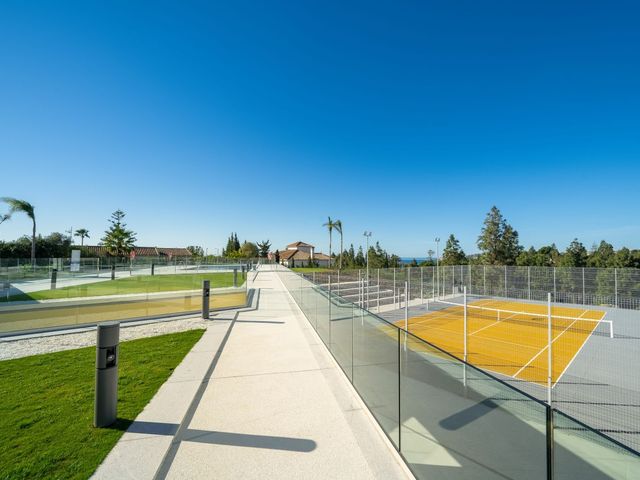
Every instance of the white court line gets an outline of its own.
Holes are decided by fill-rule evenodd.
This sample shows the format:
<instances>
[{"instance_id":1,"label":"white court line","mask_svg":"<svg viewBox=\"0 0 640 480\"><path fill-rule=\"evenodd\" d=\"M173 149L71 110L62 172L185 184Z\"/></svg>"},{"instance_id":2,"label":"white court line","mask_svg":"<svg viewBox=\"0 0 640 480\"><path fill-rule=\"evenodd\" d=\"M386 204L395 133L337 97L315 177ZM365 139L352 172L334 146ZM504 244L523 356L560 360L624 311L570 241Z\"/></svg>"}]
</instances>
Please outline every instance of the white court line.
<instances>
[{"instance_id":1,"label":"white court line","mask_svg":"<svg viewBox=\"0 0 640 480\"><path fill-rule=\"evenodd\" d=\"M528 366L550 346L548 344L542 349L532 358L522 368L516 372L513 376L515 378ZM570 324L559 334L551 341L551 345L559 338L577 321L585 314L589 311L586 310Z\"/></svg>"},{"instance_id":2,"label":"white court line","mask_svg":"<svg viewBox=\"0 0 640 480\"><path fill-rule=\"evenodd\" d=\"M604 315L598 320L595 326L582 344L578 350L558 377L552 387L553 388L558 384L561 378L565 373L584 347L591 336L593 332L606 316L607 312L603 311ZM612 328L611 323L609 328Z\"/></svg>"},{"instance_id":3,"label":"white court line","mask_svg":"<svg viewBox=\"0 0 640 480\"><path fill-rule=\"evenodd\" d=\"M506 320L520 314L521 313L513 313L513 314L509 316L496 321L469 334L469 336L473 335L481 331L496 325L496 324L500 323L504 320Z\"/></svg>"}]
</instances>

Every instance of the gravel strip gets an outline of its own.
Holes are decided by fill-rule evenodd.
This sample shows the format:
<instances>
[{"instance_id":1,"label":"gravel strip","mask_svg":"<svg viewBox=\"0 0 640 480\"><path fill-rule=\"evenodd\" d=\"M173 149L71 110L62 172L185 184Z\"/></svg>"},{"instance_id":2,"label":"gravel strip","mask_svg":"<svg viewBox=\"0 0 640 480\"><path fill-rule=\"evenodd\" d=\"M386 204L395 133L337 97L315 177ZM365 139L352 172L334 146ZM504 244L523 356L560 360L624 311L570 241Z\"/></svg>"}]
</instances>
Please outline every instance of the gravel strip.
<instances>
[{"instance_id":1,"label":"gravel strip","mask_svg":"<svg viewBox=\"0 0 640 480\"><path fill-rule=\"evenodd\" d=\"M0 342L0 361L53 352L74 349L96 345L96 330L87 331L5 341ZM121 324L120 340L123 341L191 330L201 328L207 328L210 324L210 320L204 320L198 317L188 317L174 320L161 321L147 324L126 326L126 324Z\"/></svg>"}]
</instances>

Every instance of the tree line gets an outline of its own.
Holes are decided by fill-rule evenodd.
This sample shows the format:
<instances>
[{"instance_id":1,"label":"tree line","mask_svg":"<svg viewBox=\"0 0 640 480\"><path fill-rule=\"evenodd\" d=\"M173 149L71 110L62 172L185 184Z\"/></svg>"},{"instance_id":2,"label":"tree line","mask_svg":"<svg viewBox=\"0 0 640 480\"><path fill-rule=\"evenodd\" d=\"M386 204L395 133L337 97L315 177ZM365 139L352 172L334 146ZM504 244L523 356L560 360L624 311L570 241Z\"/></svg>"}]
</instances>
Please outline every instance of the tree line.
<instances>
[{"instance_id":1,"label":"tree line","mask_svg":"<svg viewBox=\"0 0 640 480\"><path fill-rule=\"evenodd\" d=\"M502 265L564 267L595 267L640 268L640 250L636 249L632 250L624 247L616 251L612 245L604 240L588 249L576 238L569 245L562 253L554 243L537 249L533 246L526 250L520 243L518 232L509 224L498 208L495 206L488 212L476 243L481 254L467 256L461 247L457 238L452 233L448 238L439 263L445 265L471 264L490 265Z\"/></svg>"},{"instance_id":2,"label":"tree line","mask_svg":"<svg viewBox=\"0 0 640 480\"><path fill-rule=\"evenodd\" d=\"M396 268L401 266L401 261L400 257L394 254L390 254L380 246L379 242L376 242L375 246L369 246L369 268ZM367 262L366 255L361 245L355 252L353 243L349 248L345 250L340 254L334 255L334 260L332 263L340 265L344 268L350 269L357 268L362 268L366 266Z\"/></svg>"},{"instance_id":3,"label":"tree line","mask_svg":"<svg viewBox=\"0 0 640 480\"><path fill-rule=\"evenodd\" d=\"M271 248L271 244L269 240L258 242L245 241L241 243L236 232L232 232L228 238L226 246L222 251L222 257L231 258L266 258ZM196 256L203 256L203 252L202 247L189 246L187 249Z\"/></svg>"}]
</instances>

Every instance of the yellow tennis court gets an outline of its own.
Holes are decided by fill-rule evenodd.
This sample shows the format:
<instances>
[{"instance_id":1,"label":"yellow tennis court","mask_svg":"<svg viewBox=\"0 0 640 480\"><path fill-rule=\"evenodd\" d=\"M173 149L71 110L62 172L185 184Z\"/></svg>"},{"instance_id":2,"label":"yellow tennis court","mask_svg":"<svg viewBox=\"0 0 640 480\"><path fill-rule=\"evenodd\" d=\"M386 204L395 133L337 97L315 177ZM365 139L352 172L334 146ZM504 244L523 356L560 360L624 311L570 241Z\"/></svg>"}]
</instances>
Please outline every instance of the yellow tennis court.
<instances>
[{"instance_id":1,"label":"yellow tennis court","mask_svg":"<svg viewBox=\"0 0 640 480\"><path fill-rule=\"evenodd\" d=\"M546 385L548 374L548 328L547 305L500 300L480 300L467 304L467 361L483 369L499 373L519 379ZM605 316L606 311L552 306L552 383L556 383L590 336ZM464 356L464 307L460 305L443 305L439 309L408 319L408 330L415 335L461 358ZM404 320L395 323L404 328Z\"/></svg>"}]
</instances>

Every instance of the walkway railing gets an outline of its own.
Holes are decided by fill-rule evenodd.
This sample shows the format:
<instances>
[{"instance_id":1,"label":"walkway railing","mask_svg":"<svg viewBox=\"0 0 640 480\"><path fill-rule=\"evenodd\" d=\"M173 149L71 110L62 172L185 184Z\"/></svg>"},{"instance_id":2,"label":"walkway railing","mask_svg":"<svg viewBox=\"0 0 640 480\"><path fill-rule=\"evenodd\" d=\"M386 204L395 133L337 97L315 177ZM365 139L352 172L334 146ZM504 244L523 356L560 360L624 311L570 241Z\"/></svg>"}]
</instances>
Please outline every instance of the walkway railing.
<instances>
[{"instance_id":1,"label":"walkway railing","mask_svg":"<svg viewBox=\"0 0 640 480\"><path fill-rule=\"evenodd\" d=\"M279 276L293 298L343 370L397 450L402 455L417 478L515 478L519 479L562 478L604 478L631 479L640 476L640 456L632 450L506 383L371 313L331 291L331 283L321 286L287 269L279 268Z\"/></svg>"}]
</instances>

